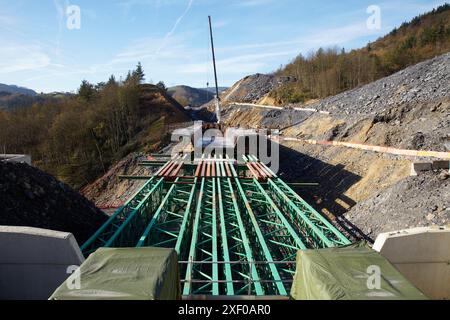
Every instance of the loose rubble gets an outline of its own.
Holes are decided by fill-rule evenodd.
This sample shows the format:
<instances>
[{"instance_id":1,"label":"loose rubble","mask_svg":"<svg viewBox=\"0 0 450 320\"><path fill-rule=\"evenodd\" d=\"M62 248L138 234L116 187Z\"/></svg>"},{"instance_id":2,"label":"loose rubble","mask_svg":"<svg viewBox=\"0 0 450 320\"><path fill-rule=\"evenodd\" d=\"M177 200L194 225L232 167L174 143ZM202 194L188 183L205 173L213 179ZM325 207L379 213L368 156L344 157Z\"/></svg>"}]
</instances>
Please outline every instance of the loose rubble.
<instances>
[{"instance_id":1,"label":"loose rubble","mask_svg":"<svg viewBox=\"0 0 450 320\"><path fill-rule=\"evenodd\" d=\"M303 139L341 141L416 150L428 150L444 152L450 150L450 52L409 68L368 85L319 101L286 106L284 110L272 110L243 106L225 105L222 114L224 121L230 126L281 129L283 135ZM448 172L432 173L417 177L409 177L411 162L430 161L430 159L404 157L332 146L320 146L298 143L285 143L281 153L281 174L285 180L296 182L318 182L320 187L309 189L305 188L298 190L316 209L326 215L338 225L353 228L349 234L356 238L371 239L381 232L414 227L449 223ZM310 111L293 111L294 107L330 112L326 114ZM240 94L245 97L250 94Z\"/></svg>"},{"instance_id":2,"label":"loose rubble","mask_svg":"<svg viewBox=\"0 0 450 320\"><path fill-rule=\"evenodd\" d=\"M443 55L407 68L390 76L356 89L348 91L313 104L309 105L309 107L324 111L328 111L339 116L343 113L346 115L374 115L382 113L393 107L407 103L424 103L428 104L432 102L438 103L446 98L450 98L450 92L448 87L450 82L450 52Z\"/></svg>"},{"instance_id":3,"label":"loose rubble","mask_svg":"<svg viewBox=\"0 0 450 320\"><path fill-rule=\"evenodd\" d=\"M448 178L448 172L428 172L418 176L410 177L381 192L373 198L367 200L359 203L344 216L373 239L380 233L412 228L437 225L444 226L450 223L450 182Z\"/></svg>"},{"instance_id":4,"label":"loose rubble","mask_svg":"<svg viewBox=\"0 0 450 320\"><path fill-rule=\"evenodd\" d=\"M40 228L73 233L80 246L107 220L107 216L92 203L71 188L47 174L33 167L19 163L0 162L0 225L13 226L23 226Z\"/></svg>"}]
</instances>

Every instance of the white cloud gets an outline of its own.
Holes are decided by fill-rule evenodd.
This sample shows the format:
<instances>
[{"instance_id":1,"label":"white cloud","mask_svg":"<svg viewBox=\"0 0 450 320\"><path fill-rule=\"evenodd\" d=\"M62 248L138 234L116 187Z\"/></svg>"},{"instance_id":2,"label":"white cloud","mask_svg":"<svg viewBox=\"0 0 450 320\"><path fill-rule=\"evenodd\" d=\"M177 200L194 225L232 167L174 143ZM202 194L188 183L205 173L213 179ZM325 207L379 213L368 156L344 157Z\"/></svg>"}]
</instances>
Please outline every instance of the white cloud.
<instances>
[{"instance_id":1,"label":"white cloud","mask_svg":"<svg viewBox=\"0 0 450 320\"><path fill-rule=\"evenodd\" d=\"M171 30L166 34L160 47L158 48L157 53L158 54L166 45L168 40L175 32L178 26L186 15L188 14L194 2L194 0L187 0L189 1L186 8L182 14L177 18Z\"/></svg>"},{"instance_id":2,"label":"white cloud","mask_svg":"<svg viewBox=\"0 0 450 320\"><path fill-rule=\"evenodd\" d=\"M320 31L314 34L303 39L305 43L310 44L317 46L324 46L339 45L344 44L356 39L363 37L374 35L380 35L385 33L386 29L378 30L371 30L367 28L365 21L353 24L337 28L332 28L325 30Z\"/></svg>"},{"instance_id":3,"label":"white cloud","mask_svg":"<svg viewBox=\"0 0 450 320\"><path fill-rule=\"evenodd\" d=\"M243 7L252 7L264 5L268 4L274 1L275 0L238 0L235 4L236 6Z\"/></svg>"},{"instance_id":4,"label":"white cloud","mask_svg":"<svg viewBox=\"0 0 450 320\"><path fill-rule=\"evenodd\" d=\"M127 15L134 7L139 6L152 6L158 9L164 6L170 5L174 5L179 4L179 0L120 0L115 4L122 8L124 14Z\"/></svg>"},{"instance_id":5,"label":"white cloud","mask_svg":"<svg viewBox=\"0 0 450 320\"><path fill-rule=\"evenodd\" d=\"M213 28L215 29L219 29L224 27L230 24L231 23L227 20L219 20L217 21L213 21Z\"/></svg>"},{"instance_id":6,"label":"white cloud","mask_svg":"<svg viewBox=\"0 0 450 320\"><path fill-rule=\"evenodd\" d=\"M16 21L15 17L10 16L2 14L0 14L0 25L4 27L8 26L10 27L16 25Z\"/></svg>"},{"instance_id":7,"label":"white cloud","mask_svg":"<svg viewBox=\"0 0 450 320\"><path fill-rule=\"evenodd\" d=\"M290 56L296 54L296 51L290 50L291 51L276 52L260 54L251 54L236 56L229 58L217 60L217 66L220 74L233 74L252 73L256 72L261 71L262 68L266 67L266 62L271 59L284 56ZM209 66L204 63L195 63L184 66L181 72L191 74L204 74L209 71Z\"/></svg>"},{"instance_id":8,"label":"white cloud","mask_svg":"<svg viewBox=\"0 0 450 320\"><path fill-rule=\"evenodd\" d=\"M341 27L325 29L291 40L257 43L244 44L222 47L217 48L217 52L225 54L231 52L253 51L256 50L264 49L289 50L287 49L295 50L299 53L313 49L318 49L319 47L342 46L356 39L363 37L374 35L383 35L387 30L386 28L382 30L369 30L366 26L365 21L362 22Z\"/></svg>"},{"instance_id":9,"label":"white cloud","mask_svg":"<svg viewBox=\"0 0 450 320\"><path fill-rule=\"evenodd\" d=\"M34 70L44 68L50 65L50 59L48 55L44 53L40 47L35 45L15 45L11 46L2 47L2 50L0 52L0 73L10 73L14 72L23 71Z\"/></svg>"}]
</instances>

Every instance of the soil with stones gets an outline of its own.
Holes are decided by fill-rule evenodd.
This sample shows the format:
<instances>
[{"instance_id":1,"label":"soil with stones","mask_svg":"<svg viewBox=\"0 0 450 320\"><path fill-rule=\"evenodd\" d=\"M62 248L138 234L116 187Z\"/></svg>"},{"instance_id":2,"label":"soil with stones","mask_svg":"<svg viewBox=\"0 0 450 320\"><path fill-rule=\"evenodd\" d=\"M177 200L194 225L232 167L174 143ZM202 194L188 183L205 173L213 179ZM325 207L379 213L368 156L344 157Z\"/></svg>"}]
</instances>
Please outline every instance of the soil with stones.
<instances>
[{"instance_id":1,"label":"soil with stones","mask_svg":"<svg viewBox=\"0 0 450 320\"><path fill-rule=\"evenodd\" d=\"M0 162L0 224L8 226L23 226L47 229L72 233L80 245L84 242L107 220L107 216L92 203L71 188L47 174L35 168L25 164Z\"/></svg>"},{"instance_id":2,"label":"soil with stones","mask_svg":"<svg viewBox=\"0 0 450 320\"><path fill-rule=\"evenodd\" d=\"M409 177L404 180L381 192L375 197L359 203L346 214L345 218L351 221L361 229L367 235L374 239L380 233L412 228L436 225L444 226L450 223L450 181L448 172L442 171L440 172L429 172L415 176ZM426 189L426 196L423 195Z\"/></svg>"}]
</instances>

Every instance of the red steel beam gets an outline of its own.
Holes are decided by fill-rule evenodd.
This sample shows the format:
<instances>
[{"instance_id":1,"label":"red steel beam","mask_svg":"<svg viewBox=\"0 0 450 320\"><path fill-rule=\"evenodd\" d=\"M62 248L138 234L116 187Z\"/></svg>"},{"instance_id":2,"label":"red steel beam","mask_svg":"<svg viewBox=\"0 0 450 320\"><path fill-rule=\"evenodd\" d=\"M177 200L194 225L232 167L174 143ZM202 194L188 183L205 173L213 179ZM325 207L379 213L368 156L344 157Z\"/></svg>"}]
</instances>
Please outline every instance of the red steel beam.
<instances>
[{"instance_id":1,"label":"red steel beam","mask_svg":"<svg viewBox=\"0 0 450 320\"><path fill-rule=\"evenodd\" d=\"M211 175L211 162L208 162L207 164L206 177L210 177Z\"/></svg>"},{"instance_id":2,"label":"red steel beam","mask_svg":"<svg viewBox=\"0 0 450 320\"><path fill-rule=\"evenodd\" d=\"M200 177L202 167L204 162L202 160L197 167L195 174L196 177Z\"/></svg>"},{"instance_id":3,"label":"red steel beam","mask_svg":"<svg viewBox=\"0 0 450 320\"><path fill-rule=\"evenodd\" d=\"M173 161L170 161L168 166L163 169L163 170L156 175L159 177L161 177L165 175L167 171L169 171L171 167L175 164Z\"/></svg>"},{"instance_id":4,"label":"red steel beam","mask_svg":"<svg viewBox=\"0 0 450 320\"><path fill-rule=\"evenodd\" d=\"M177 165L176 162L173 162L169 167L166 172L163 172L165 173L161 175L164 177L168 177L172 171L176 166Z\"/></svg>"},{"instance_id":5,"label":"red steel beam","mask_svg":"<svg viewBox=\"0 0 450 320\"><path fill-rule=\"evenodd\" d=\"M251 165L251 163L247 163L247 165L246 163L247 167L256 179L259 180L259 176L258 172L254 170L254 169Z\"/></svg>"},{"instance_id":6,"label":"red steel beam","mask_svg":"<svg viewBox=\"0 0 450 320\"><path fill-rule=\"evenodd\" d=\"M205 177L206 175L207 163L205 162L203 162L203 165L201 173L201 177Z\"/></svg>"},{"instance_id":7,"label":"red steel beam","mask_svg":"<svg viewBox=\"0 0 450 320\"><path fill-rule=\"evenodd\" d=\"M183 163L182 161L178 166L172 173L170 176L172 177L176 177L180 172L184 164Z\"/></svg>"},{"instance_id":8,"label":"red steel beam","mask_svg":"<svg viewBox=\"0 0 450 320\"><path fill-rule=\"evenodd\" d=\"M232 177L231 171L228 163L226 161L225 164L225 168L227 177Z\"/></svg>"}]
</instances>

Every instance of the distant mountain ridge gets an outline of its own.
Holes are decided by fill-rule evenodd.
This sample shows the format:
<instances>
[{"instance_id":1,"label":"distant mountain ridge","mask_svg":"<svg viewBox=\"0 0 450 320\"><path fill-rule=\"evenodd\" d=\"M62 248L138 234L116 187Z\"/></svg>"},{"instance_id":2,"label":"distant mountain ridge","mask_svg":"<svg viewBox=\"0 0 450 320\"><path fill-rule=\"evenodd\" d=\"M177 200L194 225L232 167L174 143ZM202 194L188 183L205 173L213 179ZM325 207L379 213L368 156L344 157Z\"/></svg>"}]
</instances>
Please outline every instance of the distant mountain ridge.
<instances>
[{"instance_id":1,"label":"distant mountain ridge","mask_svg":"<svg viewBox=\"0 0 450 320\"><path fill-rule=\"evenodd\" d=\"M38 94L34 90L23 87L20 87L15 85L11 85L1 84L0 82L0 92L4 92L14 94L21 94L31 96L35 96Z\"/></svg>"},{"instance_id":2,"label":"distant mountain ridge","mask_svg":"<svg viewBox=\"0 0 450 320\"><path fill-rule=\"evenodd\" d=\"M210 101L213 97L212 93L202 89L193 88L188 86L181 85L173 87L167 89L169 95L180 103L183 107L189 106L196 107L204 104Z\"/></svg>"},{"instance_id":3,"label":"distant mountain ridge","mask_svg":"<svg viewBox=\"0 0 450 320\"><path fill-rule=\"evenodd\" d=\"M4 91L0 91L0 110L5 110L9 111L19 109L28 108L36 104L43 104L49 102L56 102L62 99L67 98L73 96L73 94L67 93L56 92L47 94L35 94L35 95L20 93L13 93Z\"/></svg>"}]
</instances>

